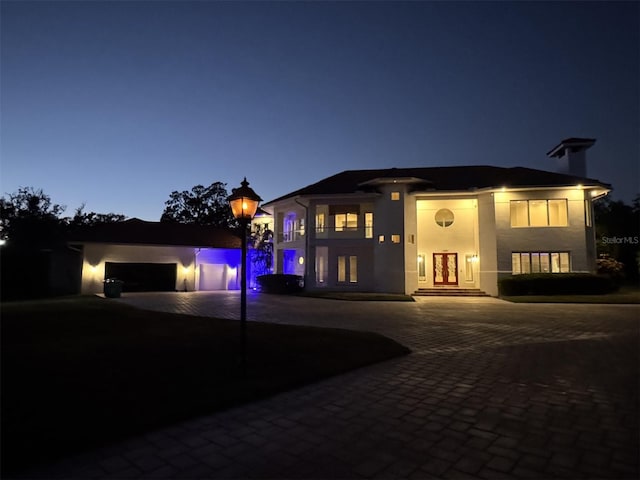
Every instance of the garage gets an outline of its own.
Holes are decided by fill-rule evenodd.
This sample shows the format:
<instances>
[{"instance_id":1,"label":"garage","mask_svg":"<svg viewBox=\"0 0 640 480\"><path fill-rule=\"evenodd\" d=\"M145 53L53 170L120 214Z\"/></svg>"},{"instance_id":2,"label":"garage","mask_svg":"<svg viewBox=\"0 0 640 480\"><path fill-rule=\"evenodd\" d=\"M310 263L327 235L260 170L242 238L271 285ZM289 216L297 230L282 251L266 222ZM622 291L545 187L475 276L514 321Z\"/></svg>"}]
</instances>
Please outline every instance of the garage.
<instances>
[{"instance_id":1,"label":"garage","mask_svg":"<svg viewBox=\"0 0 640 480\"><path fill-rule=\"evenodd\" d=\"M123 292L171 291L190 292L200 290L226 290L239 289L241 257L241 239L231 230L209 226L168 222L150 222L138 219L81 227L72 233L69 242L75 250L83 254L81 294L101 293L104 288L104 279L116 278L124 282Z\"/></svg>"},{"instance_id":2,"label":"garage","mask_svg":"<svg viewBox=\"0 0 640 480\"><path fill-rule=\"evenodd\" d=\"M176 286L177 264L173 263L127 263L105 262L105 278L116 278L124 282L123 287L123 292L167 291L176 291Z\"/></svg>"}]
</instances>

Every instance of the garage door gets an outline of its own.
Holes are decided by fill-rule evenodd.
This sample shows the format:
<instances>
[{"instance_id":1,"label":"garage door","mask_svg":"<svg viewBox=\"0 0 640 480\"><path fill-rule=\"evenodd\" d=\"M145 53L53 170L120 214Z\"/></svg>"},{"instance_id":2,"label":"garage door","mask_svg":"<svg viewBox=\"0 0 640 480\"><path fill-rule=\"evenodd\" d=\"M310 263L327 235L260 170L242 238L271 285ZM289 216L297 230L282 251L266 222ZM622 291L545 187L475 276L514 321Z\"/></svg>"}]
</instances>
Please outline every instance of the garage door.
<instances>
[{"instance_id":1,"label":"garage door","mask_svg":"<svg viewBox=\"0 0 640 480\"><path fill-rule=\"evenodd\" d=\"M105 278L116 278L124 282L123 287L123 292L160 291L175 291L176 287L177 264L141 263L124 263L106 262L105 267Z\"/></svg>"},{"instance_id":2,"label":"garage door","mask_svg":"<svg viewBox=\"0 0 640 480\"><path fill-rule=\"evenodd\" d=\"M199 289L204 291L219 290L230 290L237 289L237 272L235 268L231 269L225 264L200 264L200 276Z\"/></svg>"}]
</instances>

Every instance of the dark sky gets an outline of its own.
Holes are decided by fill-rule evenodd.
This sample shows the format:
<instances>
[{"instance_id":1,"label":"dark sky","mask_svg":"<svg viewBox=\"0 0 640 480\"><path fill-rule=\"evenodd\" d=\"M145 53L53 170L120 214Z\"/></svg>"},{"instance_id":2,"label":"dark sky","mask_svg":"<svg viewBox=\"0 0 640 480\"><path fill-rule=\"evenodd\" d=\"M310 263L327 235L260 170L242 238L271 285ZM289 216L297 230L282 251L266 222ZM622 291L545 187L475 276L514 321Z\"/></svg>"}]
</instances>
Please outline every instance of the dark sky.
<instances>
[{"instance_id":1,"label":"dark sky","mask_svg":"<svg viewBox=\"0 0 640 480\"><path fill-rule=\"evenodd\" d=\"M629 202L640 189L639 2L524 2L472 3L439 2L17 2L1 1L1 194L11 193L21 186L41 187L54 201L68 206L67 215L84 202L88 211L119 213L157 221L170 192L220 180L235 188L245 176L265 202L345 169L489 164L556 170L546 153L565 137L590 137L598 140L588 153L588 175L614 185L613 197Z\"/></svg>"}]
</instances>

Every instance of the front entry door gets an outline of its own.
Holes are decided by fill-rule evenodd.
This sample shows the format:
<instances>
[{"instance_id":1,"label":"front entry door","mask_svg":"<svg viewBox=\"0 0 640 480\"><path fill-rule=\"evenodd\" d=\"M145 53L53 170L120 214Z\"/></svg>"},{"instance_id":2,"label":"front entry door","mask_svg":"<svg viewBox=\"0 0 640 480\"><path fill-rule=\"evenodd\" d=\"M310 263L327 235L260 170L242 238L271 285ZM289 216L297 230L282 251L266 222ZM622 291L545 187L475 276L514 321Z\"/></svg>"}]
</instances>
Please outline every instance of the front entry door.
<instances>
[{"instance_id":1,"label":"front entry door","mask_svg":"<svg viewBox=\"0 0 640 480\"><path fill-rule=\"evenodd\" d=\"M457 270L457 253L433 253L434 279L434 285L458 285Z\"/></svg>"}]
</instances>

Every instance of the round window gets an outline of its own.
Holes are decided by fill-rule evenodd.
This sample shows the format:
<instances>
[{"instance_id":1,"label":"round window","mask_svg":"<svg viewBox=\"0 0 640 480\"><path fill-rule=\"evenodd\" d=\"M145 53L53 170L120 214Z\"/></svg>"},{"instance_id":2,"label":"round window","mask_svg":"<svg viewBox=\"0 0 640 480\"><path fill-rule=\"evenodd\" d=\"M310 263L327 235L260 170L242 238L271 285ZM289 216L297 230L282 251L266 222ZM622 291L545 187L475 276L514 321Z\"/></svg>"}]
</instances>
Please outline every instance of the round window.
<instances>
[{"instance_id":1,"label":"round window","mask_svg":"<svg viewBox=\"0 0 640 480\"><path fill-rule=\"evenodd\" d=\"M439 226L444 227L448 227L453 224L454 220L454 215L452 211L448 209L441 209L436 212L435 217L435 221Z\"/></svg>"}]
</instances>

